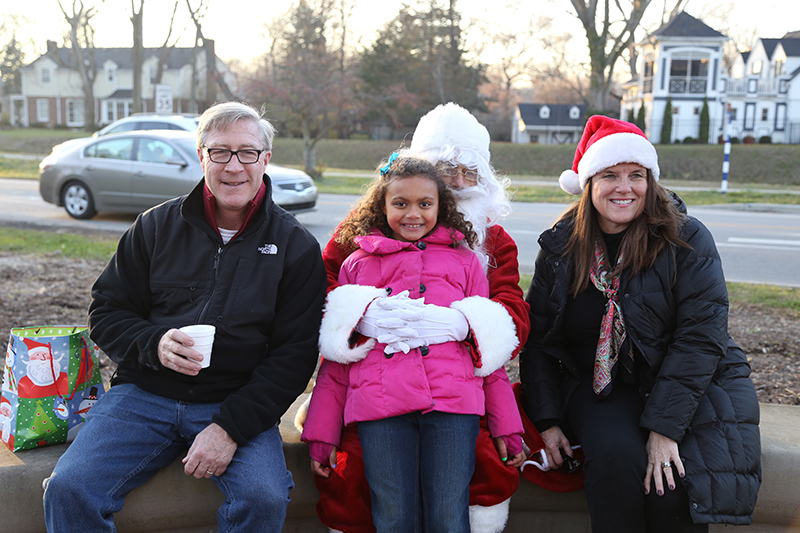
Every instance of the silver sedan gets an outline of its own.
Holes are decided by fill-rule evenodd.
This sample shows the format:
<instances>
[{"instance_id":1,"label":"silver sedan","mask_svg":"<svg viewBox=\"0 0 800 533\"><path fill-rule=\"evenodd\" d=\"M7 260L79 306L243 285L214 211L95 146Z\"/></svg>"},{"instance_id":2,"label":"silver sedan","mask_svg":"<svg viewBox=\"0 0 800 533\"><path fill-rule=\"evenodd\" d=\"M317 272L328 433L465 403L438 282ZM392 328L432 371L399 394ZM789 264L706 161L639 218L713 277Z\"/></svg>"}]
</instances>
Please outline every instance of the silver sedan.
<instances>
[{"instance_id":1,"label":"silver sedan","mask_svg":"<svg viewBox=\"0 0 800 533\"><path fill-rule=\"evenodd\" d=\"M45 201L65 208L70 216L79 219L89 219L99 211L138 213L172 198L186 194L196 185L203 175L196 151L196 134L182 131L136 131L109 136L75 139L54 147L52 152L40 164L40 194ZM304 172L270 164L266 170L272 181L273 199L278 205L292 212L300 212L315 209L318 191L310 177Z\"/></svg>"}]
</instances>

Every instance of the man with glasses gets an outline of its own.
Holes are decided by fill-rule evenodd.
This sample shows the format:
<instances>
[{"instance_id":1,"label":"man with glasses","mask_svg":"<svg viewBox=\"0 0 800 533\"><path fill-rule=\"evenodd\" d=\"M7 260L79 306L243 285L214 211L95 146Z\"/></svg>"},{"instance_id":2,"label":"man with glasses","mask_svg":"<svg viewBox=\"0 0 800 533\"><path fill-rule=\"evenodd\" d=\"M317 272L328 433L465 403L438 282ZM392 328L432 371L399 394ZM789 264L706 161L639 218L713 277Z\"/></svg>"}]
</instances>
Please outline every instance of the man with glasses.
<instances>
[{"instance_id":1,"label":"man with glasses","mask_svg":"<svg viewBox=\"0 0 800 533\"><path fill-rule=\"evenodd\" d=\"M218 513L219 531L281 532L293 482L286 468L278 426L279 419L307 385L317 362L317 341L327 278L317 241L295 218L273 203L267 174L274 129L257 111L244 104L228 102L211 107L200 117L197 150L206 177L187 196L171 200L140 215L121 239L116 254L94 284L88 318L92 338L118 365L111 389L95 404L83 428L46 481L44 504L48 531L112 531L114 514L122 508L126 495L182 455L186 475L211 479L227 497ZM201 369L202 355L192 348L192 338L177 328L192 324L210 324L216 326L210 367Z\"/></svg>"}]
</instances>

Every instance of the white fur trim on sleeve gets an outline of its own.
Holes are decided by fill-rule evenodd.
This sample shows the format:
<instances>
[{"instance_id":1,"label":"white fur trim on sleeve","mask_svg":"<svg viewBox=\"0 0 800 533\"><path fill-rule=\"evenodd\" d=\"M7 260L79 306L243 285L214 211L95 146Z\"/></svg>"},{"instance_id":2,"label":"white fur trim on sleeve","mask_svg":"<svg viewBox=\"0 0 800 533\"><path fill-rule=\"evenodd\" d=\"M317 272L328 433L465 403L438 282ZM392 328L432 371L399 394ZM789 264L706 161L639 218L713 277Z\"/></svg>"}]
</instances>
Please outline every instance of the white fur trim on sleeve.
<instances>
[{"instance_id":1,"label":"white fur trim on sleeve","mask_svg":"<svg viewBox=\"0 0 800 533\"><path fill-rule=\"evenodd\" d=\"M511 316L503 305L484 297L474 296L453 303L451 307L462 312L466 317L477 345L480 359L482 364L481 368L475 368L475 376L486 377L505 364L511 357L518 344L515 325Z\"/></svg>"},{"instance_id":2,"label":"white fur trim on sleeve","mask_svg":"<svg viewBox=\"0 0 800 533\"><path fill-rule=\"evenodd\" d=\"M351 347L349 341L354 330L369 304L376 298L387 295L385 290L370 286L352 285L342 285L330 292L327 297L324 313L320 329L319 348L322 356L335 362L345 364L363 360L376 343L376 339L370 339L363 344Z\"/></svg>"}]
</instances>

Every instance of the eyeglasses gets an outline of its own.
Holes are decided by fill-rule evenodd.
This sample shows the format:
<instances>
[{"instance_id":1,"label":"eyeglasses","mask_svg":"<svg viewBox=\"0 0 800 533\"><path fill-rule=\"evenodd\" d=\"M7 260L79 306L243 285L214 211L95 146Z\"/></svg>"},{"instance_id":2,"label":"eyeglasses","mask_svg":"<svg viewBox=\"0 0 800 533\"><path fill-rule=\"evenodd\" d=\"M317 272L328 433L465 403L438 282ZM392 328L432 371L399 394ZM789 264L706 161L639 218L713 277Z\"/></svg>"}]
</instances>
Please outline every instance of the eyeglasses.
<instances>
[{"instance_id":1,"label":"eyeglasses","mask_svg":"<svg viewBox=\"0 0 800 533\"><path fill-rule=\"evenodd\" d=\"M439 170L442 175L447 178L454 178L461 174L467 182L477 183L479 176L478 172L474 170L464 169L460 167L447 165L449 166L440 166Z\"/></svg>"},{"instance_id":2,"label":"eyeglasses","mask_svg":"<svg viewBox=\"0 0 800 533\"><path fill-rule=\"evenodd\" d=\"M241 164L255 164L259 159L261 154L267 150L265 149L259 150L251 149L247 149L235 151L219 148L214 148L204 147L210 160L215 163L224 164L229 163L234 155Z\"/></svg>"}]
</instances>

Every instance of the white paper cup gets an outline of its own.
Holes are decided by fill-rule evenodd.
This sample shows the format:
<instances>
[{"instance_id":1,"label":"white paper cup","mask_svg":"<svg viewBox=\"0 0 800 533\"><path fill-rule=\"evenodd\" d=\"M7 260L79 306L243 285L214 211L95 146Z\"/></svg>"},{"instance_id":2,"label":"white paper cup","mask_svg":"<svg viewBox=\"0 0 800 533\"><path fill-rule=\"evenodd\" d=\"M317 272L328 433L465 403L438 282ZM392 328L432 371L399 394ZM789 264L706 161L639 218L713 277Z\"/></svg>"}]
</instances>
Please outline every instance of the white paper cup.
<instances>
[{"instance_id":1,"label":"white paper cup","mask_svg":"<svg viewBox=\"0 0 800 533\"><path fill-rule=\"evenodd\" d=\"M194 342L193 349L199 352L204 356L201 362L201 368L206 368L210 365L213 343L215 332L215 326L202 324L186 326L179 329L190 336Z\"/></svg>"}]
</instances>

